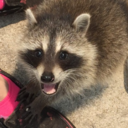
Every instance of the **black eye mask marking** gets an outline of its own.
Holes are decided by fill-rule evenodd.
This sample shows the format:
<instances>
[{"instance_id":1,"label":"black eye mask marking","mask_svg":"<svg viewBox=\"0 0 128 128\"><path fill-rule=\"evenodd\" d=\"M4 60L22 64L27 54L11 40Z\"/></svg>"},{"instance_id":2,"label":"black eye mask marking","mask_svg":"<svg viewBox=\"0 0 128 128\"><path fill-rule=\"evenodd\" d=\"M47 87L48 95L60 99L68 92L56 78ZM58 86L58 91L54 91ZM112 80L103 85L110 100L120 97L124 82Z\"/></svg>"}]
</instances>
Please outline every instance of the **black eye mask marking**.
<instances>
[{"instance_id":1,"label":"black eye mask marking","mask_svg":"<svg viewBox=\"0 0 128 128\"><path fill-rule=\"evenodd\" d=\"M28 50L24 53L25 52L20 52L20 57L26 62L34 67L37 67L42 60L43 62L43 58L44 54L42 49L38 49L34 50Z\"/></svg>"},{"instance_id":2,"label":"black eye mask marking","mask_svg":"<svg viewBox=\"0 0 128 128\"><path fill-rule=\"evenodd\" d=\"M69 53L66 51L60 51L58 54L56 59L62 69L65 70L74 68L78 68L82 65L83 61L82 57L79 56L75 54Z\"/></svg>"}]
</instances>

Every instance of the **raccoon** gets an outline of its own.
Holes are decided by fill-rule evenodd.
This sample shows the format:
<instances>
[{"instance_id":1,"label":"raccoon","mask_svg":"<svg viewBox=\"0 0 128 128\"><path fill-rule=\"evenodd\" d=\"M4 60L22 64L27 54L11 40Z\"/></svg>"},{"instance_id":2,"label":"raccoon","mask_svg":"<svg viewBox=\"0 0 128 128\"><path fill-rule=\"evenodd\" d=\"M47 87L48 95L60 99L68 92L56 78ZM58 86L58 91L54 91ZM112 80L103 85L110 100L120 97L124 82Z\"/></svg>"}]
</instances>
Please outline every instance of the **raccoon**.
<instances>
[{"instance_id":1,"label":"raccoon","mask_svg":"<svg viewBox=\"0 0 128 128\"><path fill-rule=\"evenodd\" d=\"M31 104L31 113L39 113L43 106L47 105L53 102L57 101L66 96L70 97L77 93L81 94L84 89L91 85L100 84L105 84L114 73L119 66L124 64L128 54L128 8L125 0L83 0L53 0L47 1L44 0L35 10L27 9L26 12L27 18L29 23L26 31L25 32L24 37L21 41L20 51L19 53L22 63L29 75L31 80L34 84L34 88L32 83L29 85L32 92L36 91L35 86L41 91L41 95ZM35 108L37 111L37 105L39 111L35 112Z\"/></svg>"}]
</instances>

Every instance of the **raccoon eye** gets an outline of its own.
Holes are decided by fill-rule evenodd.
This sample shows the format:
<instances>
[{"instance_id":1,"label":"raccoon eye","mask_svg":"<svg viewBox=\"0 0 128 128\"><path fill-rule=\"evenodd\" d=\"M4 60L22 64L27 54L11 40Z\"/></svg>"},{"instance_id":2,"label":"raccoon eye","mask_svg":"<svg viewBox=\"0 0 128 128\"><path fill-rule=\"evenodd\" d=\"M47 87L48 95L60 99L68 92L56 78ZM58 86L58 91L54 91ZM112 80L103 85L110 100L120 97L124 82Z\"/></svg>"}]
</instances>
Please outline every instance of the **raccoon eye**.
<instances>
[{"instance_id":1,"label":"raccoon eye","mask_svg":"<svg viewBox=\"0 0 128 128\"><path fill-rule=\"evenodd\" d=\"M61 51L60 56L59 54L59 59L62 60L63 60L67 59L68 55L69 54L65 51Z\"/></svg>"},{"instance_id":2,"label":"raccoon eye","mask_svg":"<svg viewBox=\"0 0 128 128\"><path fill-rule=\"evenodd\" d=\"M35 56L38 57L42 57L43 53L42 50L38 49L39 50L35 50Z\"/></svg>"}]
</instances>

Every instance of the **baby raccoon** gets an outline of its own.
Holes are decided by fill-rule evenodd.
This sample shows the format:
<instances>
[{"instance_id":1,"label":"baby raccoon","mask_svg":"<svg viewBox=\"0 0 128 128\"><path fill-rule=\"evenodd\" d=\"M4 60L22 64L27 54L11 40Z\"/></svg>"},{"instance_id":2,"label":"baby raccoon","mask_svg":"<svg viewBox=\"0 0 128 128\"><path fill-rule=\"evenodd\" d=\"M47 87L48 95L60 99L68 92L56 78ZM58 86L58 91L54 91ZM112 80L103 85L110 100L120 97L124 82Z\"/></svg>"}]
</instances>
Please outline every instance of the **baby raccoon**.
<instances>
[{"instance_id":1,"label":"baby raccoon","mask_svg":"<svg viewBox=\"0 0 128 128\"><path fill-rule=\"evenodd\" d=\"M84 89L88 86L98 84L104 84L114 73L118 66L123 65L125 61L128 54L128 8L126 2L121 0L53 0L49 1L45 0L42 4L34 10L32 12L30 9L26 10L27 17L29 22L29 25L24 35L24 37L20 42L23 47L20 47L20 57L24 66L30 77L31 81L35 86L31 83L29 88L32 92L36 91L35 87L39 86L38 87L41 92L41 97L35 100L31 106L31 111L34 112L36 107L43 108L41 104L46 105L54 101L58 101L58 99L73 95L77 93L81 94ZM39 109L35 112L38 113Z\"/></svg>"},{"instance_id":2,"label":"baby raccoon","mask_svg":"<svg viewBox=\"0 0 128 128\"><path fill-rule=\"evenodd\" d=\"M49 1L45 1L35 10L32 12L29 8L26 12L30 24L24 38L21 42L24 46L20 48L20 56L27 71L34 75L39 82L43 93L50 96L55 95L59 92L63 94L67 93L71 94L75 92L78 93L89 85L99 83L103 84L107 78L111 76L119 65L124 63L127 55L128 49L128 9L125 2L117 0L77 0L53 0Z\"/></svg>"}]
</instances>

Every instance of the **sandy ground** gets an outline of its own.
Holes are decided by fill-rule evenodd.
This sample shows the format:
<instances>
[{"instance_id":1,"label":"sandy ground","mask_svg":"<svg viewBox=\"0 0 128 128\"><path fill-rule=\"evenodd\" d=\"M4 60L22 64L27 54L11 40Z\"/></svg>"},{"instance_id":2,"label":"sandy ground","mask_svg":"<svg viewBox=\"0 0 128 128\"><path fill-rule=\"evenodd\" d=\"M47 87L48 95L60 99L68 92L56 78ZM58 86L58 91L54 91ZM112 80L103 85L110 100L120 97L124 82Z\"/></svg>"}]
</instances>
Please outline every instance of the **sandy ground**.
<instances>
[{"instance_id":1,"label":"sandy ground","mask_svg":"<svg viewBox=\"0 0 128 128\"><path fill-rule=\"evenodd\" d=\"M69 118L77 128L128 128L128 95L126 91L124 86L123 71L123 67L120 67L116 73L115 74L115 78L105 86L92 86L88 89L84 90L84 96L81 96L77 95L72 99L68 99L54 106ZM4 16L5 17L0 17L0 68L11 74L17 78L20 82L24 83L28 80L25 79L25 73L20 65L20 62L17 61L17 51L16 46L20 47L20 42L17 42L17 39L23 31L26 25L26 21L24 19L24 14L22 13L17 13L19 14Z\"/></svg>"}]
</instances>

